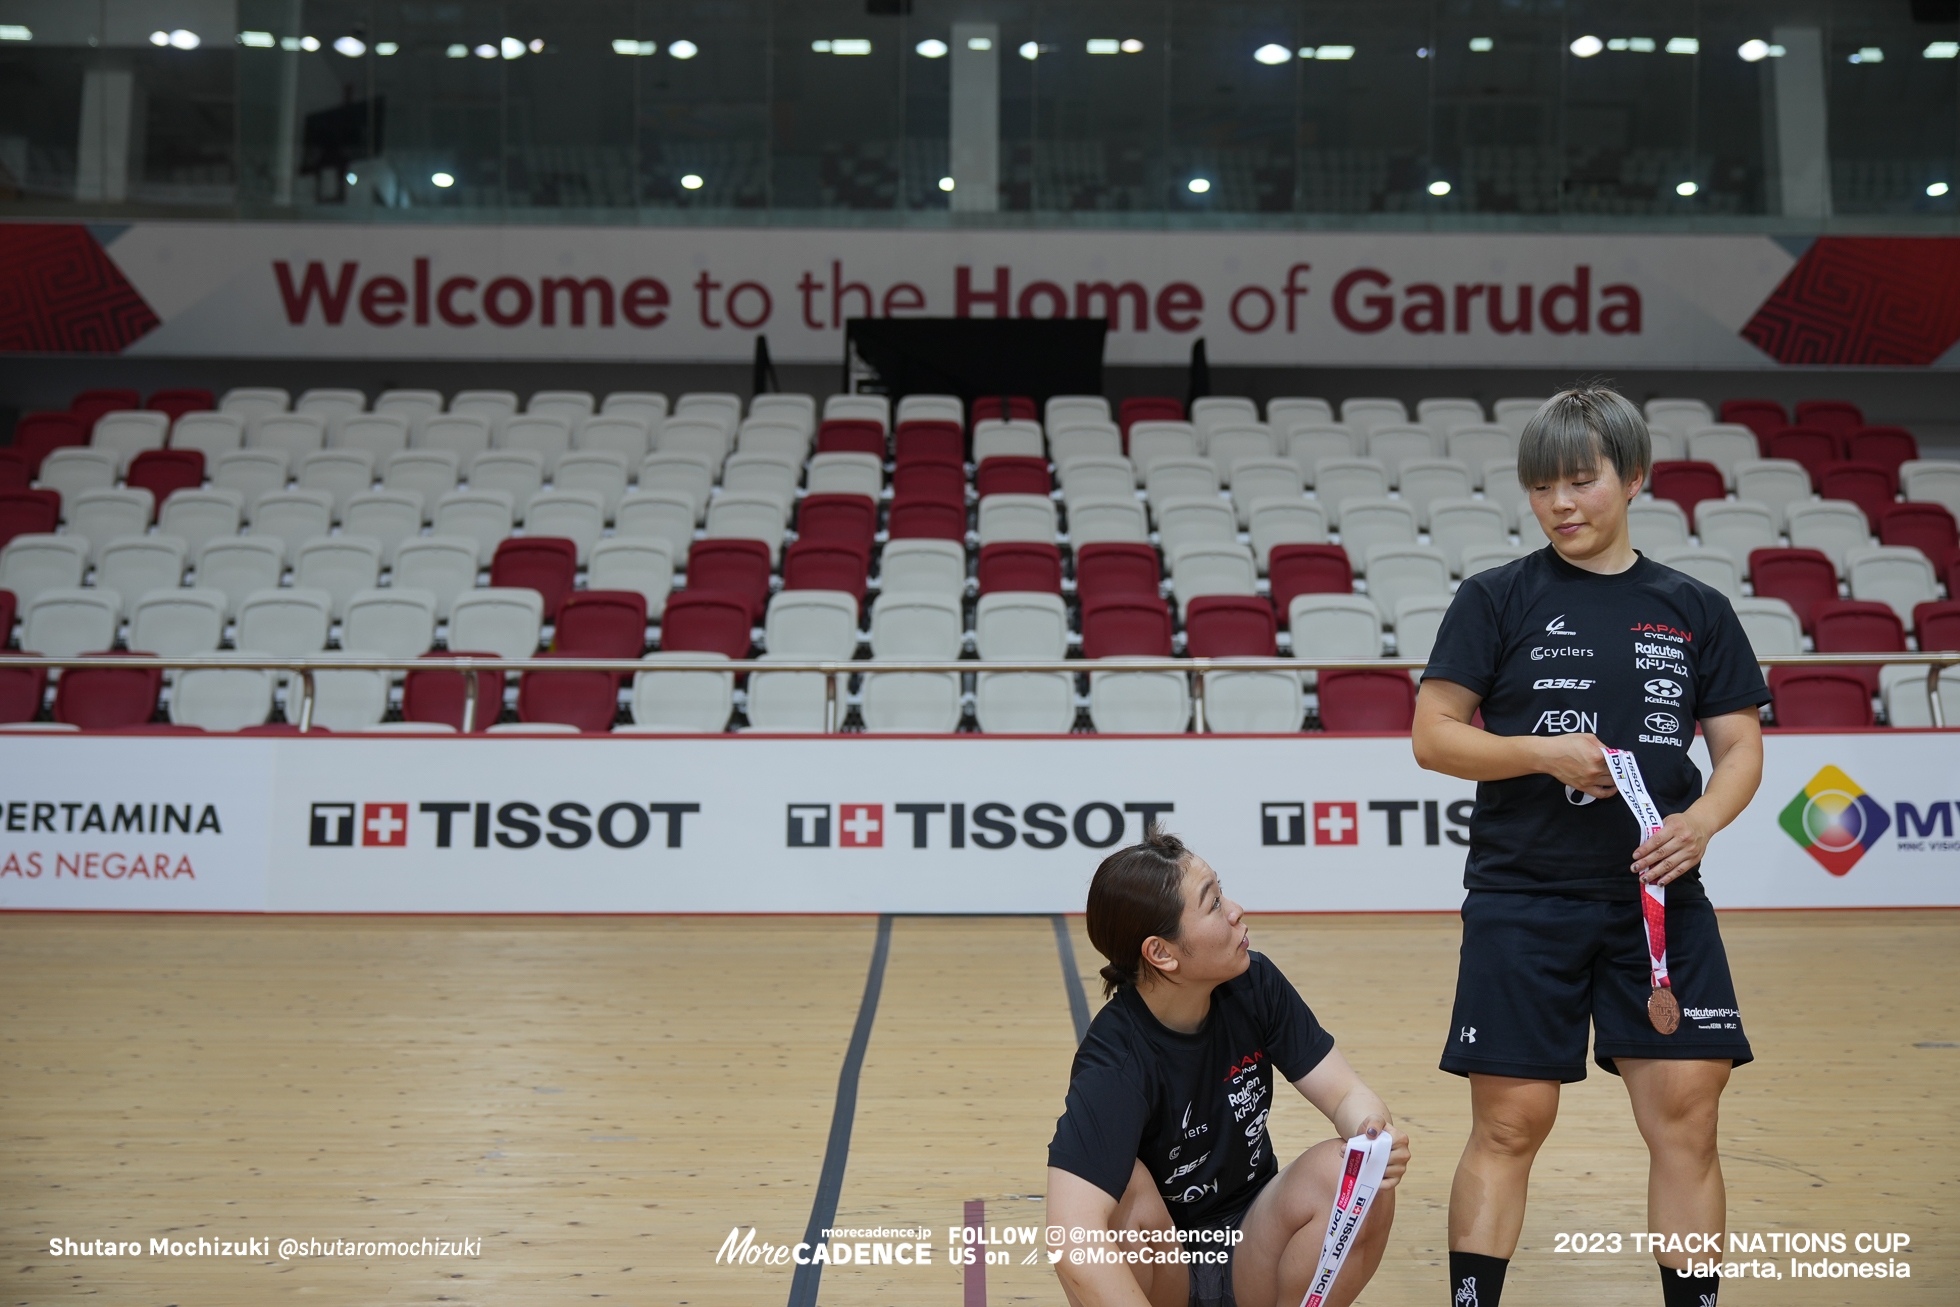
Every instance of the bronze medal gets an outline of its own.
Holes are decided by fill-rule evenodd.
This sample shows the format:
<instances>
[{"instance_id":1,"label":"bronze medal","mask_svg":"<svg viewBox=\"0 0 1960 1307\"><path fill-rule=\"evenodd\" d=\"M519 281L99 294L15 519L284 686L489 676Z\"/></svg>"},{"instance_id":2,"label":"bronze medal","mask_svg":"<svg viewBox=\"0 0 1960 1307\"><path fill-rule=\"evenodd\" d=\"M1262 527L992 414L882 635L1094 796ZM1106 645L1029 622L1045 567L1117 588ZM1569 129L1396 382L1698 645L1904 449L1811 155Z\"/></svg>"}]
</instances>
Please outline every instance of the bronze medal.
<instances>
[{"instance_id":1,"label":"bronze medal","mask_svg":"<svg viewBox=\"0 0 1960 1307\"><path fill-rule=\"evenodd\" d=\"M1656 1030L1663 1035L1671 1035L1678 1029L1681 1018L1681 1011L1677 1000L1670 989L1657 987L1652 990L1647 1006L1650 1021Z\"/></svg>"}]
</instances>

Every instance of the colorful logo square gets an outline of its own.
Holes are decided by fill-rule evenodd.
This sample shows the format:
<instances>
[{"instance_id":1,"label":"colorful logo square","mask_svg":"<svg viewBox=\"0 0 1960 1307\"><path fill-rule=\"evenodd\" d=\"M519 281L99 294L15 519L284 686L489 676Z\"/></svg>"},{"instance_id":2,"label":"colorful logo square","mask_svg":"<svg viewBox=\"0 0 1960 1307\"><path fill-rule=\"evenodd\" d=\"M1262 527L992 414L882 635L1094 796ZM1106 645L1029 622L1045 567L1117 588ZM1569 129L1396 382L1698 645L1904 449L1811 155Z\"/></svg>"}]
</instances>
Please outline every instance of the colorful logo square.
<instances>
[{"instance_id":1,"label":"colorful logo square","mask_svg":"<svg viewBox=\"0 0 1960 1307\"><path fill-rule=\"evenodd\" d=\"M1848 775L1832 765L1821 769L1779 814L1778 824L1830 874L1843 877L1888 830L1892 822L1884 807L1867 795Z\"/></svg>"}]
</instances>

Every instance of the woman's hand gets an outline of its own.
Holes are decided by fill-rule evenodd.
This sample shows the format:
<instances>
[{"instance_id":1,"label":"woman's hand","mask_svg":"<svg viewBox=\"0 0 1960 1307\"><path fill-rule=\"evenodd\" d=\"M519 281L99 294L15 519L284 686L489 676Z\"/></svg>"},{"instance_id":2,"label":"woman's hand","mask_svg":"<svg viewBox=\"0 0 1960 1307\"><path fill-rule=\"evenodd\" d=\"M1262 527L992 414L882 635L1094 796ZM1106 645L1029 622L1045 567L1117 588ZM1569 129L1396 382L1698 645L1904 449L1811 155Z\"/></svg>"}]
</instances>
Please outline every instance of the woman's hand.
<instances>
[{"instance_id":1,"label":"woman's hand","mask_svg":"<svg viewBox=\"0 0 1960 1307\"><path fill-rule=\"evenodd\" d=\"M1714 832L1690 810L1664 817L1662 829L1635 849L1632 870L1648 883L1664 885L1695 867L1702 861L1708 843Z\"/></svg>"},{"instance_id":2,"label":"woman's hand","mask_svg":"<svg viewBox=\"0 0 1960 1307\"><path fill-rule=\"evenodd\" d=\"M1603 744L1590 732L1555 736L1537 741L1540 755L1538 769L1571 788L1599 798L1612 798L1618 793L1604 760Z\"/></svg>"},{"instance_id":3,"label":"woman's hand","mask_svg":"<svg viewBox=\"0 0 1960 1307\"><path fill-rule=\"evenodd\" d=\"M1363 1121L1360 1132L1372 1139L1385 1131L1393 1142L1389 1160L1379 1190L1385 1192L1393 1188L1406 1171L1410 1158L1411 1147L1408 1136L1394 1127L1382 1115L1371 1115Z\"/></svg>"}]
</instances>

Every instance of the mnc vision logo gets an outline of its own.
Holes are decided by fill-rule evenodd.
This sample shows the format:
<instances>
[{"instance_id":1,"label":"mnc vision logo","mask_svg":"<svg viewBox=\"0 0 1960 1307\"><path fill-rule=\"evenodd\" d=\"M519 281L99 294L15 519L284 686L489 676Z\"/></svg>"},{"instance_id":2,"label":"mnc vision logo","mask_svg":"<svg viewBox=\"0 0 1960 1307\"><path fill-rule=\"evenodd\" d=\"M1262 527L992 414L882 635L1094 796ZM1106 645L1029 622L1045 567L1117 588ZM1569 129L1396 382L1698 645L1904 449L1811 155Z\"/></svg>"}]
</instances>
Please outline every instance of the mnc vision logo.
<instances>
[{"instance_id":1,"label":"mnc vision logo","mask_svg":"<svg viewBox=\"0 0 1960 1307\"><path fill-rule=\"evenodd\" d=\"M1821 769L1779 814L1779 825L1833 876L1844 876L1887 831L1892 822L1885 810L1846 774L1832 765Z\"/></svg>"}]
</instances>

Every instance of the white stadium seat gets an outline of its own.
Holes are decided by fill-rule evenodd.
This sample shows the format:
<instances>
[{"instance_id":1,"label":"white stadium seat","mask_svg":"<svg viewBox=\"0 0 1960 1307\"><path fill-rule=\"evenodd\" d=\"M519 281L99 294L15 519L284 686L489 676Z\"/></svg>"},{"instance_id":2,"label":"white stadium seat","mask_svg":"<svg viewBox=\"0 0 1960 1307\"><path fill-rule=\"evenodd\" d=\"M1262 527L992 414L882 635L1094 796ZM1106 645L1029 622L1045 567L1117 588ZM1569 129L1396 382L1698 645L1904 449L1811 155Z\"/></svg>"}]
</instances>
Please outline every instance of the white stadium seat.
<instances>
[{"instance_id":1,"label":"white stadium seat","mask_svg":"<svg viewBox=\"0 0 1960 1307\"><path fill-rule=\"evenodd\" d=\"M99 560L102 550L110 541L127 536L144 534L154 513L154 499L151 491L141 488L111 487L82 491L70 501L66 515L69 534L87 541L91 561Z\"/></svg>"},{"instance_id":2,"label":"white stadium seat","mask_svg":"<svg viewBox=\"0 0 1960 1307\"><path fill-rule=\"evenodd\" d=\"M173 492L159 509L158 533L183 539L193 555L209 540L238 534L242 524L244 497L239 491L209 486L201 488L185 488Z\"/></svg>"},{"instance_id":3,"label":"white stadium seat","mask_svg":"<svg viewBox=\"0 0 1960 1307\"><path fill-rule=\"evenodd\" d=\"M276 537L234 536L217 538L208 542L196 555L196 587L225 595L228 614L235 615L245 598L262 590L276 588L285 566L285 543Z\"/></svg>"},{"instance_id":4,"label":"white stadium seat","mask_svg":"<svg viewBox=\"0 0 1960 1307\"><path fill-rule=\"evenodd\" d=\"M446 644L452 649L491 653L501 658L525 658L537 654L543 619L543 596L532 588L478 588L458 597L451 607Z\"/></svg>"},{"instance_id":5,"label":"white stadium seat","mask_svg":"<svg viewBox=\"0 0 1960 1307\"><path fill-rule=\"evenodd\" d=\"M43 591L80 588L88 565L88 546L86 540L70 535L32 533L16 536L0 550L0 588L13 592L21 612Z\"/></svg>"},{"instance_id":6,"label":"white stadium seat","mask_svg":"<svg viewBox=\"0 0 1960 1307\"><path fill-rule=\"evenodd\" d=\"M98 588L47 588L23 606L20 649L47 657L72 658L85 653L104 652L113 648L122 600L115 592Z\"/></svg>"}]
</instances>

